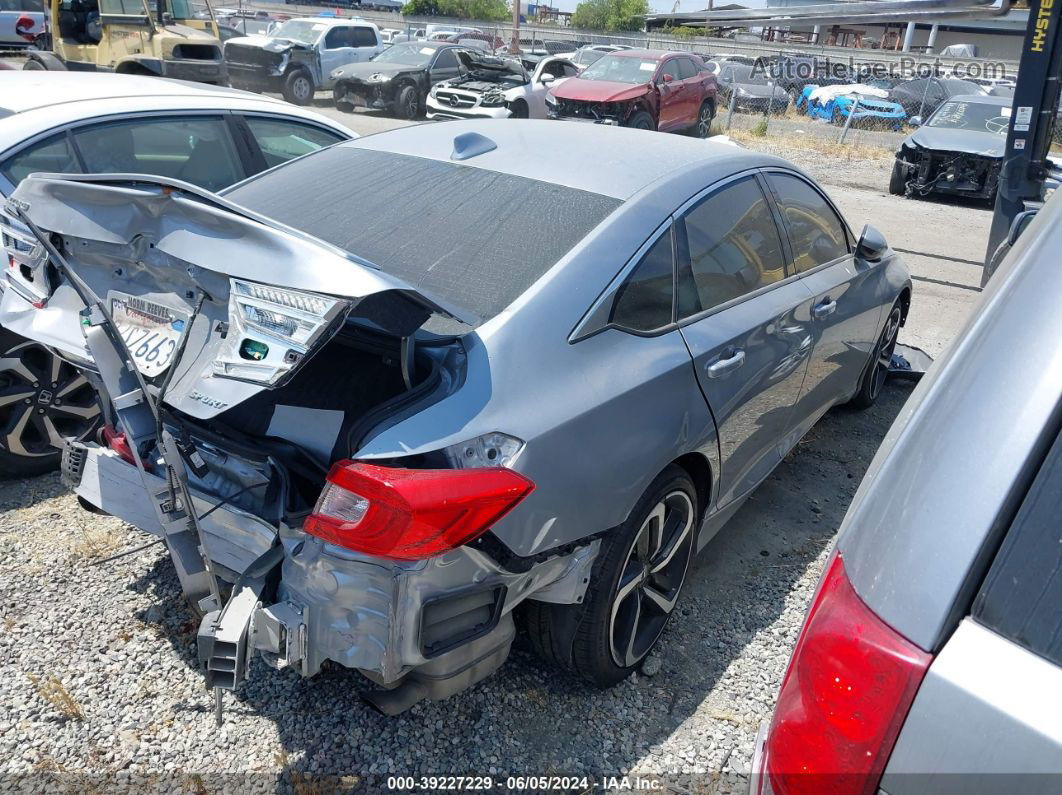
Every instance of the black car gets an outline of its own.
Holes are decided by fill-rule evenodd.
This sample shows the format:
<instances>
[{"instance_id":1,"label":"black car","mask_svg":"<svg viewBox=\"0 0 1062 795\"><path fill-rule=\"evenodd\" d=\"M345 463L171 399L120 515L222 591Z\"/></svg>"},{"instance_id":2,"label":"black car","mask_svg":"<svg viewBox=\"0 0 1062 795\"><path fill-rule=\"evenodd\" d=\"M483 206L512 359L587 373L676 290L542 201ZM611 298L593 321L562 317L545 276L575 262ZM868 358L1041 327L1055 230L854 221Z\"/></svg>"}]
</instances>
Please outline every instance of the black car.
<instances>
[{"instance_id":1,"label":"black car","mask_svg":"<svg viewBox=\"0 0 1062 795\"><path fill-rule=\"evenodd\" d=\"M986 94L983 88L972 82L953 78L923 77L903 82L891 89L888 99L901 105L909 117L917 117L919 121L925 119L947 100L953 97L962 95L969 96Z\"/></svg>"},{"instance_id":2,"label":"black car","mask_svg":"<svg viewBox=\"0 0 1062 795\"><path fill-rule=\"evenodd\" d=\"M733 95L733 109L738 111L782 113L788 108L790 98L786 90L769 80L764 70L751 66L729 61L717 62L712 61L707 64L710 71L716 75L721 106L731 107L731 96Z\"/></svg>"},{"instance_id":3,"label":"black car","mask_svg":"<svg viewBox=\"0 0 1062 795\"><path fill-rule=\"evenodd\" d=\"M852 82L852 75L846 64L831 61L822 57L804 54L782 55L768 65L767 70L775 85L786 91L793 102L797 102L805 86L812 84L819 86L847 84Z\"/></svg>"},{"instance_id":4,"label":"black car","mask_svg":"<svg viewBox=\"0 0 1062 795\"><path fill-rule=\"evenodd\" d=\"M451 43L414 41L396 44L366 62L348 64L334 71L331 77L336 81L333 91L335 104L338 109L349 112L356 106L388 111L397 118L409 120L414 118L422 112L428 92L433 84L458 77L463 71L456 54L464 48Z\"/></svg>"}]
</instances>

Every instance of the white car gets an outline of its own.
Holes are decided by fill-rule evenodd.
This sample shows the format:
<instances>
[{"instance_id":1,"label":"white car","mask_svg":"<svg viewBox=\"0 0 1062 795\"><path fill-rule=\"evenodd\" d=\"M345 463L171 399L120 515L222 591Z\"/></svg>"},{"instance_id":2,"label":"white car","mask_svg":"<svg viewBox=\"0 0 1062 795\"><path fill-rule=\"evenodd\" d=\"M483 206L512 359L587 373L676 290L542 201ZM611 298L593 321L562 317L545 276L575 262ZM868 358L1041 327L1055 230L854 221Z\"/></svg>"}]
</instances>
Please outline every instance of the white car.
<instances>
[{"instance_id":1,"label":"white car","mask_svg":"<svg viewBox=\"0 0 1062 795\"><path fill-rule=\"evenodd\" d=\"M627 45L587 45L570 52L564 53L558 53L557 57L565 58L571 61L581 69L585 68L603 56L610 53L622 50L632 49L632 47Z\"/></svg>"},{"instance_id":2,"label":"white car","mask_svg":"<svg viewBox=\"0 0 1062 795\"><path fill-rule=\"evenodd\" d=\"M205 84L142 76L80 72L0 71L0 206L25 176L34 172L139 173L171 177L213 192L304 154L356 137L355 133L328 118L279 100ZM40 474L58 465L62 437L82 438L96 431L99 412L92 389L78 372L43 348L5 329L0 332L0 477ZM16 225L2 227L3 245L24 243Z\"/></svg>"},{"instance_id":3,"label":"white car","mask_svg":"<svg viewBox=\"0 0 1062 795\"><path fill-rule=\"evenodd\" d=\"M528 72L529 65L514 58L493 56L471 51L464 51L458 54L467 72L461 77L436 84L430 92L426 103L427 119L505 118L524 118L547 119L545 97L549 89L578 74L579 68L569 60L558 57L543 58Z\"/></svg>"}]
</instances>

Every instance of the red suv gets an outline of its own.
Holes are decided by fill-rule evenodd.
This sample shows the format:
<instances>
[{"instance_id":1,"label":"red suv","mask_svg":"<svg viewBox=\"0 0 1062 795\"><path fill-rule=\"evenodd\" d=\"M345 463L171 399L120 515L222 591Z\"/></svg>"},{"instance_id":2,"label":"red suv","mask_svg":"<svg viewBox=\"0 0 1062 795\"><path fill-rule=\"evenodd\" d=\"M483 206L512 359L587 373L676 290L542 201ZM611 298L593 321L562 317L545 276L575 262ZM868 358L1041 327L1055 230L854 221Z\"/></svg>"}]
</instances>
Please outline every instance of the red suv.
<instances>
[{"instance_id":1,"label":"red suv","mask_svg":"<svg viewBox=\"0 0 1062 795\"><path fill-rule=\"evenodd\" d=\"M698 136L707 138L716 107L716 80L699 57L691 53L647 50L627 50L609 54L599 59L576 77L564 81L545 96L549 118L628 126L640 129L667 131L694 130Z\"/></svg>"}]
</instances>

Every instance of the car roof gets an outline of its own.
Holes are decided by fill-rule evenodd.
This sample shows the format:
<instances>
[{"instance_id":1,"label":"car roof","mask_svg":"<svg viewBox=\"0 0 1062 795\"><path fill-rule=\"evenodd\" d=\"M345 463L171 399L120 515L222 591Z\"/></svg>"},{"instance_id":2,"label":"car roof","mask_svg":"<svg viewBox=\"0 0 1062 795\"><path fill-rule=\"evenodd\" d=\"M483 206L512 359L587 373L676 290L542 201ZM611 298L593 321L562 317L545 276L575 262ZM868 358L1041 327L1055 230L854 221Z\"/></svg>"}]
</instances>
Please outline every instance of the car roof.
<instances>
[{"instance_id":1,"label":"car roof","mask_svg":"<svg viewBox=\"0 0 1062 795\"><path fill-rule=\"evenodd\" d=\"M308 17L294 17L289 20L284 20L284 22L290 21L309 22L331 26L335 26L345 24L355 24L376 27L375 23L369 21L363 18L357 17L312 16Z\"/></svg>"},{"instance_id":2,"label":"car roof","mask_svg":"<svg viewBox=\"0 0 1062 795\"><path fill-rule=\"evenodd\" d=\"M204 101L221 101L225 96L243 97L248 96L247 92L208 84L137 75L81 72L16 71L2 76L3 82L0 86L0 108L10 113L20 113L35 109L70 103L80 103L106 99L134 100L146 97L176 97L200 99ZM284 104L279 100L267 100L268 101Z\"/></svg>"},{"instance_id":3,"label":"car roof","mask_svg":"<svg viewBox=\"0 0 1062 795\"><path fill-rule=\"evenodd\" d=\"M409 126L363 137L342 145L444 161L454 161L455 138L471 133L482 135L495 145L493 149L459 162L463 165L543 181L625 200L651 185L658 184L702 166L718 166L720 172L734 173L745 169L774 165L790 166L786 161L728 144L683 136L573 122L562 123L544 120L471 120Z\"/></svg>"},{"instance_id":4,"label":"car roof","mask_svg":"<svg viewBox=\"0 0 1062 795\"><path fill-rule=\"evenodd\" d=\"M197 83L143 76L72 72L17 71L0 73L0 153L43 133L72 124L111 117L127 117L135 114L199 111L272 113L314 122L352 137L357 135L341 124L311 110L249 92Z\"/></svg>"}]
</instances>

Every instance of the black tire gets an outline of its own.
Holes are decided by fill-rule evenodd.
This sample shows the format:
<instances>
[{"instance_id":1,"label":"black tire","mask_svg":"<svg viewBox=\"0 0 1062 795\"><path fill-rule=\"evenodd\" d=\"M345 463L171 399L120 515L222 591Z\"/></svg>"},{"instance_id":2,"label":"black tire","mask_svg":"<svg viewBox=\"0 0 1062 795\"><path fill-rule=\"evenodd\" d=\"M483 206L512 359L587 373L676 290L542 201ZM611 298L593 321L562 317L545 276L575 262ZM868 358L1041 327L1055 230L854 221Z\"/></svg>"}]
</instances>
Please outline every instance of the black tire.
<instances>
[{"instance_id":1,"label":"black tire","mask_svg":"<svg viewBox=\"0 0 1062 795\"><path fill-rule=\"evenodd\" d=\"M866 409L874 405L880 394L886 380L891 359L895 347L902 318L902 309L901 304L899 299L891 308L874 349L873 356L863 374L858 391L848 404L857 409Z\"/></svg>"},{"instance_id":2,"label":"black tire","mask_svg":"<svg viewBox=\"0 0 1062 795\"><path fill-rule=\"evenodd\" d=\"M347 113L354 113L354 105L349 102L340 100L335 102L335 106L339 111Z\"/></svg>"},{"instance_id":3,"label":"black tire","mask_svg":"<svg viewBox=\"0 0 1062 795\"><path fill-rule=\"evenodd\" d=\"M906 169L899 161L895 161L889 181L889 193L893 195L905 195L907 180Z\"/></svg>"},{"instance_id":4,"label":"black tire","mask_svg":"<svg viewBox=\"0 0 1062 795\"><path fill-rule=\"evenodd\" d=\"M525 119L529 118L529 109L527 104L521 100L515 101L510 109L510 118L519 119Z\"/></svg>"},{"instance_id":5,"label":"black tire","mask_svg":"<svg viewBox=\"0 0 1062 795\"><path fill-rule=\"evenodd\" d=\"M33 476L54 470L59 465L60 453L56 446L62 437L87 438L94 434L98 426L100 414L95 392L82 374L42 346L5 330L0 330L0 457L0 477L8 478Z\"/></svg>"},{"instance_id":6,"label":"black tire","mask_svg":"<svg viewBox=\"0 0 1062 795\"><path fill-rule=\"evenodd\" d=\"M416 88L410 85L406 85L400 89L393 103L393 115L397 118L405 120L412 120L418 115L420 107L420 100L418 96Z\"/></svg>"},{"instance_id":7,"label":"black tire","mask_svg":"<svg viewBox=\"0 0 1062 795\"><path fill-rule=\"evenodd\" d=\"M701 105L698 114L698 119L691 131L696 137L703 138L708 138L711 133L711 128L715 113L715 105L709 100L705 100Z\"/></svg>"},{"instance_id":8,"label":"black tire","mask_svg":"<svg viewBox=\"0 0 1062 795\"><path fill-rule=\"evenodd\" d=\"M644 110L635 112L628 120L625 126L636 129L648 130L652 131L656 129L656 125L651 115Z\"/></svg>"},{"instance_id":9,"label":"black tire","mask_svg":"<svg viewBox=\"0 0 1062 795\"><path fill-rule=\"evenodd\" d=\"M285 100L293 104L304 106L311 104L315 89L312 76L305 69L295 69L287 74L284 80L282 94Z\"/></svg>"},{"instance_id":10,"label":"black tire","mask_svg":"<svg viewBox=\"0 0 1062 795\"><path fill-rule=\"evenodd\" d=\"M544 658L600 687L611 687L629 676L651 652L672 615L683 585L695 545L699 513L695 486L685 470L673 464L654 479L625 522L603 539L582 604L560 605L527 601L524 615L531 646ZM571 642L562 639L564 628L575 626Z\"/></svg>"},{"instance_id":11,"label":"black tire","mask_svg":"<svg viewBox=\"0 0 1062 795\"><path fill-rule=\"evenodd\" d=\"M32 71L45 71L46 67L38 60L31 58L23 64L23 70Z\"/></svg>"}]
</instances>

